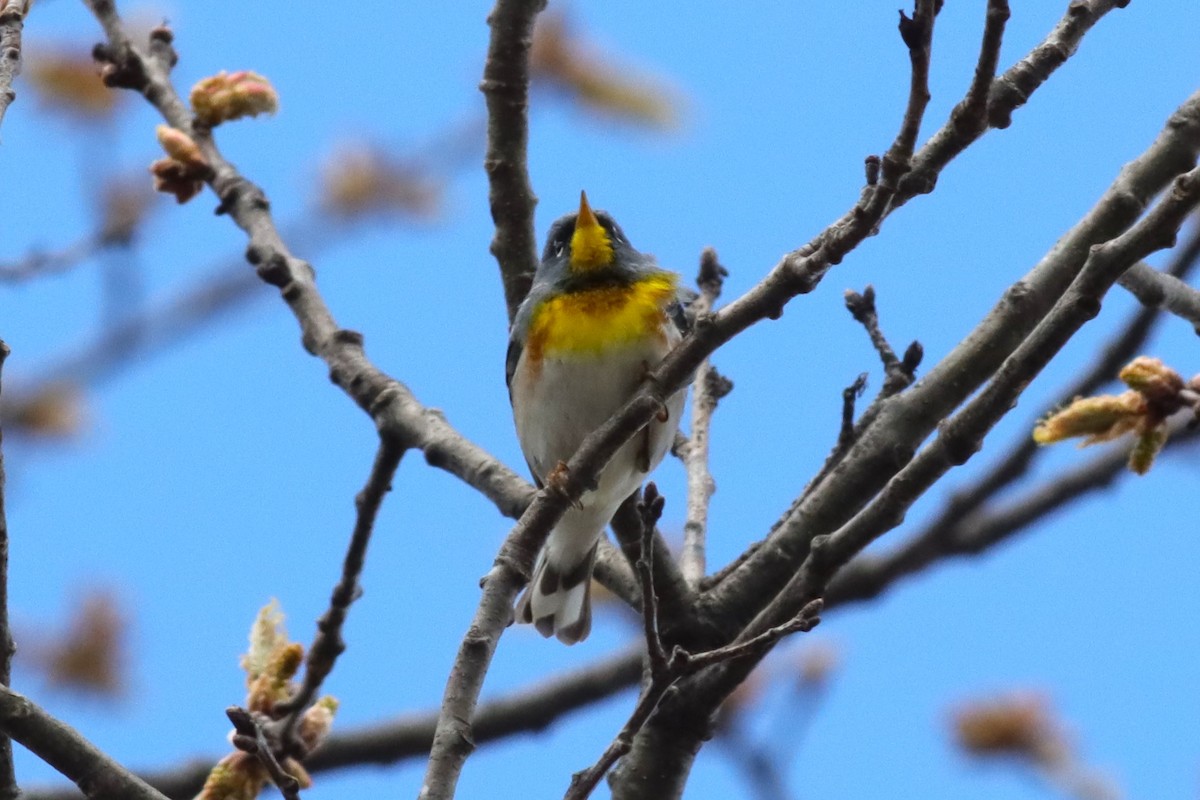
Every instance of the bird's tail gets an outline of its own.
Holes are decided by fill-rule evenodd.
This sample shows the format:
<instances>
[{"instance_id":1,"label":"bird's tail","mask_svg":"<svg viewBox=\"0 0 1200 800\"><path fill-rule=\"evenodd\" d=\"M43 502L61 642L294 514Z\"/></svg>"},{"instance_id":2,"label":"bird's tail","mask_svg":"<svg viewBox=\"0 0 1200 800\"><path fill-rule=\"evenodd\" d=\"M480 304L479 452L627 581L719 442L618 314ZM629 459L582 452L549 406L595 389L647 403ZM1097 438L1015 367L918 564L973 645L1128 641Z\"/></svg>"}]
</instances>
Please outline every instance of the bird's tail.
<instances>
[{"instance_id":1,"label":"bird's tail","mask_svg":"<svg viewBox=\"0 0 1200 800\"><path fill-rule=\"evenodd\" d=\"M545 637L555 636L566 645L574 644L586 638L591 628L590 585L600 532L592 524L581 526L582 520L569 520L573 509L563 519L551 534L538 556L531 581L515 610L516 620L532 624Z\"/></svg>"}]
</instances>

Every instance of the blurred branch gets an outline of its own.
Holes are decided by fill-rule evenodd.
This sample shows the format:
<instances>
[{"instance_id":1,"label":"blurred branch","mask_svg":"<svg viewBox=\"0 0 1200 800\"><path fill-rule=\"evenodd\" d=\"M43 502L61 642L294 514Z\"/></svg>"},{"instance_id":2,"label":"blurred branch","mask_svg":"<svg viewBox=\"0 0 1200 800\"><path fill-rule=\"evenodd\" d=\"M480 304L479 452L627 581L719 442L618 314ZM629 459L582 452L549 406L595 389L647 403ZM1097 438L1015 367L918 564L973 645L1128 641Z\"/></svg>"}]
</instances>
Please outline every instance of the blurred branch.
<instances>
[{"instance_id":1,"label":"blurred branch","mask_svg":"<svg viewBox=\"0 0 1200 800\"><path fill-rule=\"evenodd\" d=\"M639 646L561 675L540 679L527 688L481 703L477 709L473 730L476 742L482 744L519 733L541 731L571 713L635 686L641 675L642 650ZM402 716L392 721L330 735L305 761L305 768L313 774L369 764L391 764L428 755L439 713L435 709ZM200 790L212 766L213 761L203 760L187 766L141 775L144 780L171 798L191 798ZM75 790L43 789L24 793L25 800L79 800Z\"/></svg>"},{"instance_id":2,"label":"blurred branch","mask_svg":"<svg viewBox=\"0 0 1200 800\"><path fill-rule=\"evenodd\" d=\"M6 478L3 453L3 430L0 428L0 685L7 686L11 683L11 660L15 651L8 618L8 566L9 544L5 503ZM0 800L15 800L20 794L16 781L13 763L11 738L0 733ZM0 338L0 388L2 388L2 374L4 363L11 351L7 344ZM0 15L0 25L4 24L3 15Z\"/></svg>"},{"instance_id":3,"label":"blurred branch","mask_svg":"<svg viewBox=\"0 0 1200 800\"><path fill-rule=\"evenodd\" d=\"M0 282L9 283L18 283L38 277L66 272L97 253L104 245L96 235L89 235L75 242L55 251L34 251L17 260L0 264Z\"/></svg>"},{"instance_id":4,"label":"blurred branch","mask_svg":"<svg viewBox=\"0 0 1200 800\"><path fill-rule=\"evenodd\" d=\"M510 323L529 289L538 261L532 216L537 202L530 184L527 165L529 70L529 55L535 20L546 5L546 0L498 0L488 19L491 33L481 86L488 108L487 149L484 165L489 179L489 203L496 231L490 249L499 265Z\"/></svg>"},{"instance_id":5,"label":"blurred branch","mask_svg":"<svg viewBox=\"0 0 1200 800\"><path fill-rule=\"evenodd\" d=\"M560 96L574 101L582 108L614 120L662 130L671 128L677 121L677 98L650 75L639 73L625 64L619 63L608 54L571 30L566 14L560 10L542 15L535 29L530 56L530 70L535 88L542 85L555 89Z\"/></svg>"},{"instance_id":6,"label":"blurred branch","mask_svg":"<svg viewBox=\"0 0 1200 800\"><path fill-rule=\"evenodd\" d=\"M16 96L12 84L21 67L21 36L25 17L29 10L30 0L3 0L0 4L0 124L2 124L6 111Z\"/></svg>"},{"instance_id":7,"label":"blurred branch","mask_svg":"<svg viewBox=\"0 0 1200 800\"><path fill-rule=\"evenodd\" d=\"M1154 308L1162 308L1191 323L1196 330L1200 333L1200 291L1192 287L1169 274L1162 273L1144 263L1139 262L1131 267L1119 280L1120 285L1128 290L1144 305Z\"/></svg>"},{"instance_id":8,"label":"blurred branch","mask_svg":"<svg viewBox=\"0 0 1200 800\"><path fill-rule=\"evenodd\" d=\"M865 553L852 560L830 583L825 598L832 607L873 599L905 577L916 573L931 565L959 556L977 555L1003 542L1053 513L1107 487L1128 473L1128 454L1123 448L1113 447L1082 465L1058 474L1012 500L997 504L995 508L984 506L966 515L950 516L944 512L938 519L889 552L882 554ZM1200 438L1200 429L1181 418L1171 424L1167 453L1194 446Z\"/></svg>"},{"instance_id":9,"label":"blurred branch","mask_svg":"<svg viewBox=\"0 0 1200 800\"><path fill-rule=\"evenodd\" d=\"M90 800L167 800L164 796L96 748L72 728L55 719L29 700L5 686L0 686L0 729L75 783Z\"/></svg>"}]
</instances>

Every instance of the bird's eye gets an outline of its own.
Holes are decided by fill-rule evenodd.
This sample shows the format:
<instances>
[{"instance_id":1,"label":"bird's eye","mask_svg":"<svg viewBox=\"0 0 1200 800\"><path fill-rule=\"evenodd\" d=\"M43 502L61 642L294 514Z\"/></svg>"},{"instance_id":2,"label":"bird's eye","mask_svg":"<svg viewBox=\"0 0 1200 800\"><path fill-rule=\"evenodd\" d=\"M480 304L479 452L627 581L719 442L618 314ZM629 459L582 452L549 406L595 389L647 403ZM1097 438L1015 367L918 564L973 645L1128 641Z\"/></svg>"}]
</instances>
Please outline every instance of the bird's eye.
<instances>
[{"instance_id":1,"label":"bird's eye","mask_svg":"<svg viewBox=\"0 0 1200 800\"><path fill-rule=\"evenodd\" d=\"M563 255L565 247L562 243L556 246L556 257L560 257Z\"/></svg>"}]
</instances>

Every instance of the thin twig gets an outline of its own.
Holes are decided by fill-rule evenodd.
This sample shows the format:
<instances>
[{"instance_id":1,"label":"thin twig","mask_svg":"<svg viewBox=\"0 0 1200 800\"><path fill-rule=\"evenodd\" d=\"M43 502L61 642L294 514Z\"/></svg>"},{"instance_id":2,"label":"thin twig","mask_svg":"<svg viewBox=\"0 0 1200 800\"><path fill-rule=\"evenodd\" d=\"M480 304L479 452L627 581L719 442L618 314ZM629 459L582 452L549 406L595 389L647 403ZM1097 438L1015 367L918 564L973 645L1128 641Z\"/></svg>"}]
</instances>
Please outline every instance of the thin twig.
<instances>
[{"instance_id":1,"label":"thin twig","mask_svg":"<svg viewBox=\"0 0 1200 800\"><path fill-rule=\"evenodd\" d=\"M77 785L90 800L168 800L164 796L94 746L71 727L54 718L29 700L6 686L0 686L0 730L25 747Z\"/></svg>"},{"instance_id":2,"label":"thin twig","mask_svg":"<svg viewBox=\"0 0 1200 800\"><path fill-rule=\"evenodd\" d=\"M651 561L659 635L665 641L674 642L688 639L692 633L694 593L685 580L661 532L656 527L652 532ZM640 495L636 491L618 509L610 523L627 565L631 568L637 589L637 601L630 606L636 610L641 609L641 582L636 576L637 564L643 553L642 542L644 528Z\"/></svg>"},{"instance_id":3,"label":"thin twig","mask_svg":"<svg viewBox=\"0 0 1200 800\"><path fill-rule=\"evenodd\" d=\"M0 685L7 686L11 683L11 660L15 650L8 619L8 566L9 544L5 503L6 478L3 453L3 432L0 428ZM0 734L0 800L15 800L20 794L14 771L11 740L8 736ZM11 351L7 344L0 338L0 386L2 386L2 373L4 364ZM4 22L0 16L0 25Z\"/></svg>"},{"instance_id":4,"label":"thin twig","mask_svg":"<svg viewBox=\"0 0 1200 800\"><path fill-rule=\"evenodd\" d=\"M906 108L898 134L892 145L883 156L881 166L881 182L889 189L895 188L902 177L908 171L924 114L931 97L929 89L929 73L932 40L936 16L941 4L940 0L916 0L912 19L900 10L899 31L910 56L910 87Z\"/></svg>"},{"instance_id":5,"label":"thin twig","mask_svg":"<svg viewBox=\"0 0 1200 800\"><path fill-rule=\"evenodd\" d=\"M996 87L1028 82L1030 94L1058 65L1038 57L1045 52L1054 53L1041 47L1026 57L1025 61L1037 66L1018 71L1019 64L1004 74L1002 83L995 79L1003 36L1010 14L1008 0L989 0L980 50L972 81L965 96L953 109L947 122L930 139L911 163L911 169L901 180L897 197L893 202L893 209L898 208L914 196L932 191L941 170L970 144L986 132L991 123L989 119L989 102ZM1071 11L1048 40L1047 44L1061 32L1061 40L1077 42L1096 20L1105 13L1107 9L1093 12L1090 24L1069 28L1063 24L1074 16ZM997 121L1027 99L1013 96L995 104Z\"/></svg>"},{"instance_id":6,"label":"thin twig","mask_svg":"<svg viewBox=\"0 0 1200 800\"><path fill-rule=\"evenodd\" d=\"M859 374L853 383L845 388L842 393L842 412L838 438L834 451L815 480L817 481L832 468L832 463L839 454L846 452L853 443L855 436L855 415L856 401L861 397L867 386L868 374L864 372Z\"/></svg>"},{"instance_id":7,"label":"thin twig","mask_svg":"<svg viewBox=\"0 0 1200 800\"><path fill-rule=\"evenodd\" d=\"M639 698L634 710L621 730L597 761L591 766L572 775L570 786L564 796L564 800L585 800L597 786L604 776L621 757L630 751L634 737L642 728L670 688L674 678L666 678L653 680Z\"/></svg>"},{"instance_id":8,"label":"thin twig","mask_svg":"<svg viewBox=\"0 0 1200 800\"><path fill-rule=\"evenodd\" d=\"M850 289L844 293L845 305L855 319L864 327L883 364L885 377L880 394L880 399L889 397L901 391L912 383L915 378L915 372L923 355L923 350L918 342L911 343L907 349L903 359L898 358L882 332L875 303L875 292L872 286L868 285L861 294Z\"/></svg>"},{"instance_id":9,"label":"thin twig","mask_svg":"<svg viewBox=\"0 0 1200 800\"><path fill-rule=\"evenodd\" d=\"M791 633L810 631L818 625L823 607L823 600L818 597L807 602L794 617L780 624L755 634L741 637L732 644L702 653L694 655L676 651L688 672L695 672L715 664L737 660L749 655L761 656L780 640Z\"/></svg>"},{"instance_id":10,"label":"thin twig","mask_svg":"<svg viewBox=\"0 0 1200 800\"><path fill-rule=\"evenodd\" d=\"M690 586L695 588L706 573L706 539L709 502L716 488L709 465L709 438L712 416L720 399L732 389L732 383L717 373L706 358L698 369L692 388L692 403L691 426L684 462L687 476L686 518L683 545L679 559L681 573ZM710 314L720 294L727 271L719 262L714 248L706 248L702 254L697 283L701 293L691 306L695 316Z\"/></svg>"},{"instance_id":11,"label":"thin twig","mask_svg":"<svg viewBox=\"0 0 1200 800\"><path fill-rule=\"evenodd\" d=\"M652 662L650 681L626 723L598 760L590 767L574 774L563 800L583 800L589 796L603 777L619 759L630 751L634 738L679 679L712 665L738 659L748 654L764 652L782 637L797 631L809 631L818 624L822 604L820 600L815 600L805 606L795 619L743 642L693 655L678 647L674 649L669 659L656 665ZM657 638L651 628L651 614L647 614L647 640L649 644Z\"/></svg>"},{"instance_id":12,"label":"thin twig","mask_svg":"<svg viewBox=\"0 0 1200 800\"><path fill-rule=\"evenodd\" d=\"M657 598L655 593L653 571L655 526L661 517L665 503L664 498L659 494L655 482L647 482L637 506L640 520L639 554L635 564L641 590L641 609L644 636L647 648L647 656L652 680L662 679L667 669L667 657L659 635Z\"/></svg>"},{"instance_id":13,"label":"thin twig","mask_svg":"<svg viewBox=\"0 0 1200 800\"><path fill-rule=\"evenodd\" d=\"M356 518L351 538L344 558L341 578L332 591L329 606L317 622L318 632L307 654L304 681L298 691L287 701L276 705L275 714L284 721L278 738L289 753L293 743L292 735L301 715L312 701L346 646L341 632L351 604L362 594L359 580L377 515L406 448L402 445L385 437L381 440L367 482L355 498Z\"/></svg>"},{"instance_id":14,"label":"thin twig","mask_svg":"<svg viewBox=\"0 0 1200 800\"><path fill-rule=\"evenodd\" d=\"M238 749L255 756L264 767L273 782L286 800L300 800L300 786L297 779L283 769L264 729L264 722L258 715L253 714L238 706L232 706L226 709L226 715L234 726L235 732L231 741Z\"/></svg>"},{"instance_id":15,"label":"thin twig","mask_svg":"<svg viewBox=\"0 0 1200 800\"><path fill-rule=\"evenodd\" d=\"M0 124L2 124L6 111L16 96L12 84L21 67L21 36L25 17L29 10L31 0L4 0L0 5Z\"/></svg>"}]
</instances>

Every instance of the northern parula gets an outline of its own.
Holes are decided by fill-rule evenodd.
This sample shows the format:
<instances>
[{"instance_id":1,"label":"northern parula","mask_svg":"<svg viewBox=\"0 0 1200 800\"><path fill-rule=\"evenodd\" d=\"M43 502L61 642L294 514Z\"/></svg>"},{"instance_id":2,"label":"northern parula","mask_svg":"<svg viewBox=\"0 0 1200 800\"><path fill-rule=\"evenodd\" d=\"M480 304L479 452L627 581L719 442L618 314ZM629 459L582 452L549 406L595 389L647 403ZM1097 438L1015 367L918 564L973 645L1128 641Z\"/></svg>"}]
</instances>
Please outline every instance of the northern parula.
<instances>
[{"instance_id":1,"label":"northern parula","mask_svg":"<svg viewBox=\"0 0 1200 800\"><path fill-rule=\"evenodd\" d=\"M682 337L685 321L678 275L659 267L653 257L636 251L609 214L591 209L583 193L578 212L554 221L529 293L514 317L507 356L507 380L519 442L538 486L573 456L582 441L632 397L647 375ZM599 540L617 508L658 464L671 445L682 413L686 388L668 398L665 417L657 418L618 451L598 477L597 484L566 511L539 553L529 586L514 610L517 621L532 622L541 634L571 645L586 638L591 628L590 583Z\"/></svg>"}]
</instances>

